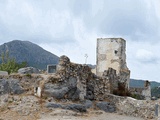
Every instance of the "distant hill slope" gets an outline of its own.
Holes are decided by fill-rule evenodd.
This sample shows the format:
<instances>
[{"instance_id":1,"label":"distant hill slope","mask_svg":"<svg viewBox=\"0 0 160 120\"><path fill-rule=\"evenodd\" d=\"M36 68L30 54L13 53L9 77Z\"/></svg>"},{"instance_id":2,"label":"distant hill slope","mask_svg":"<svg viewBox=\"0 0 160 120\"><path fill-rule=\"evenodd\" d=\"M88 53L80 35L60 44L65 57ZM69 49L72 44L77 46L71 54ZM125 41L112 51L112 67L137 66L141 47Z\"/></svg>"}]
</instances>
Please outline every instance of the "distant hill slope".
<instances>
[{"instance_id":1,"label":"distant hill slope","mask_svg":"<svg viewBox=\"0 0 160 120\"><path fill-rule=\"evenodd\" d=\"M145 80L140 80L130 79L130 87L144 87L144 84ZM151 84L151 88L157 87L160 86L160 83L159 82L151 81L150 80Z\"/></svg>"},{"instance_id":2,"label":"distant hill slope","mask_svg":"<svg viewBox=\"0 0 160 120\"><path fill-rule=\"evenodd\" d=\"M152 98L153 96L157 98L160 98L160 86L159 88L160 84L159 82L151 81L150 80L151 86L151 94ZM145 80L140 80L130 79L130 87L144 87L144 84Z\"/></svg>"},{"instance_id":3,"label":"distant hill slope","mask_svg":"<svg viewBox=\"0 0 160 120\"><path fill-rule=\"evenodd\" d=\"M22 62L26 61L28 64L28 66L31 66L36 67L40 69L46 69L47 64L57 64L59 59L59 57L45 50L39 46L35 44L28 41L13 40L13 41L0 45L0 54L8 50L9 51L9 55L11 58L15 58L17 62ZM0 61L1 63L1 58Z\"/></svg>"}]
</instances>

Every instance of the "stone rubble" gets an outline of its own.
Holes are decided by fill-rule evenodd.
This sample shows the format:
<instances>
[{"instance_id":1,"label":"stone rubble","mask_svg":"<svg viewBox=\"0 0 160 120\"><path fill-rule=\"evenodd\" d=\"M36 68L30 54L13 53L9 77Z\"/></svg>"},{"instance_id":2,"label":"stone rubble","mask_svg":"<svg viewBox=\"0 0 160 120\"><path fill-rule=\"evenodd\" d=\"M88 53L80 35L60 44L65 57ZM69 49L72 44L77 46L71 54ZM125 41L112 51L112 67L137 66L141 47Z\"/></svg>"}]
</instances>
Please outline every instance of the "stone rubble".
<instances>
[{"instance_id":1,"label":"stone rubble","mask_svg":"<svg viewBox=\"0 0 160 120\"><path fill-rule=\"evenodd\" d=\"M123 114L131 116L139 117L147 119L154 119L156 118L155 113L155 102L151 101L143 100L137 100L133 98L129 97L125 97L117 96L112 94L108 94L107 96L106 94L106 99L108 99L110 103L111 102L116 105L116 107L117 111L121 114Z\"/></svg>"},{"instance_id":2,"label":"stone rubble","mask_svg":"<svg viewBox=\"0 0 160 120\"><path fill-rule=\"evenodd\" d=\"M19 83L19 80L13 79L7 79L9 80L4 79L0 79L0 95L7 94L20 94L24 92L24 90Z\"/></svg>"},{"instance_id":3,"label":"stone rubble","mask_svg":"<svg viewBox=\"0 0 160 120\"><path fill-rule=\"evenodd\" d=\"M20 68L18 71L19 74L31 74L36 73L37 74L41 72L36 68L32 67L26 67L24 68Z\"/></svg>"},{"instance_id":4,"label":"stone rubble","mask_svg":"<svg viewBox=\"0 0 160 120\"><path fill-rule=\"evenodd\" d=\"M94 109L98 109L102 110L106 112L111 112L109 113L115 112L116 108L115 110L115 106L108 102L94 102L94 105L92 101L86 100L84 101L83 101L79 103L68 103L62 104L54 102L49 102L44 105L48 108L59 108L71 110L78 112L87 112L87 109L91 108Z\"/></svg>"}]
</instances>

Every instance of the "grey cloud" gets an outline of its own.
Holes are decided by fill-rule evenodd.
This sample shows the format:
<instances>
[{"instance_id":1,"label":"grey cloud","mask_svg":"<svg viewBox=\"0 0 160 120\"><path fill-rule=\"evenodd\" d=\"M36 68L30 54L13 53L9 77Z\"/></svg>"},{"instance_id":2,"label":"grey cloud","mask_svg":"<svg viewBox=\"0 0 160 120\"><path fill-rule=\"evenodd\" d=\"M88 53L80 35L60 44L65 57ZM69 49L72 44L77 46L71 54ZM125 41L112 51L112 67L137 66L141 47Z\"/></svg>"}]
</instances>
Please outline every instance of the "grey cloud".
<instances>
[{"instance_id":1,"label":"grey cloud","mask_svg":"<svg viewBox=\"0 0 160 120\"><path fill-rule=\"evenodd\" d=\"M154 8L148 9L145 3L145 1L141 0L133 0L135 1L127 0L116 1L110 0L103 0L103 4L104 3L101 7L102 8L96 15L92 15L91 12L94 9L98 9L91 6L91 4L95 4L98 2L96 1L90 1L90 5L87 4L88 3L84 4L88 7L84 7L84 11L81 10L73 9L77 12L74 13L83 12L83 19L85 24L89 31L92 30L96 30L96 32L102 33L106 35L111 34L117 36L117 35L126 36L131 36L132 41L133 40L139 40L142 38L147 41L151 41L151 39L155 41L158 39L154 39L158 37L160 38L159 35L158 29L160 29L160 28L156 25L160 23L160 21L155 14ZM152 36L152 38L148 37Z\"/></svg>"},{"instance_id":2,"label":"grey cloud","mask_svg":"<svg viewBox=\"0 0 160 120\"><path fill-rule=\"evenodd\" d=\"M72 2L70 2L71 11L72 11L75 16L81 16L83 13L83 15L89 13L91 6L91 1L89 0L72 0Z\"/></svg>"},{"instance_id":3,"label":"grey cloud","mask_svg":"<svg viewBox=\"0 0 160 120\"><path fill-rule=\"evenodd\" d=\"M156 58L144 59L146 58L142 59L138 59L138 61L142 64L146 64L144 65L151 64L157 64L158 66L158 62L159 60L160 59Z\"/></svg>"},{"instance_id":4,"label":"grey cloud","mask_svg":"<svg viewBox=\"0 0 160 120\"><path fill-rule=\"evenodd\" d=\"M45 41L47 43L52 42L64 44L69 43L74 43L73 28L72 23L63 20L65 18L65 14L63 16L63 11L65 12L65 9L67 9L67 4L69 3L61 0L58 3L56 0L52 1L53 0L41 1L31 1L33 0L23 1L24 2L17 0L14 1L9 1L1 3L0 2L0 6L4 5L3 6L0 10L0 39L2 43L6 41L9 41L14 39L29 40L35 42L39 44ZM64 40L61 39L63 38Z\"/></svg>"},{"instance_id":5,"label":"grey cloud","mask_svg":"<svg viewBox=\"0 0 160 120\"><path fill-rule=\"evenodd\" d=\"M73 28L72 21L76 17L83 20L84 24L88 31L94 31L97 33L101 33L105 35L109 35L111 34L117 36L117 35L126 36L131 36L130 38L133 40L139 40L143 37L144 40L148 40L153 39L155 42L157 37L160 38L158 31L158 25L159 21L156 17L154 9L153 8L150 12L145 5L143 1L137 0L132 1L128 0L115 1L111 0L102 0L99 2L103 2L102 6L97 6L101 8L94 16L92 13L96 9L97 1L91 0L83 0L79 1L75 0L70 1L68 0L62 0L58 1L54 0L38 1L34 1L30 0L26 2L27 5L32 8L34 13L25 13L25 10L30 8L21 8L20 4L17 3L25 3L18 0L14 2L17 4L17 8L14 10L7 10L4 6L8 7L6 6L10 3L6 2L0 3L0 6L3 6L4 9L1 8L3 13L10 12L6 16L8 19L3 18L3 22L1 19L0 23L2 31L7 31L8 36L19 36L19 38L26 36L32 36L32 33L38 35L37 31L41 31L38 36L43 36L46 34L46 39L52 39L51 33L48 32L48 29L55 27L55 31L58 25L53 27L54 15L53 10L59 14L59 12L68 10L74 16L70 16L71 20L69 24L66 22L67 27L63 28L67 31L61 31L61 33L71 36L73 36L73 32L74 32ZM1 35L1 39L7 38L7 34ZM39 27L34 26L33 22L39 23ZM33 19L32 17L30 14L33 14ZM50 27L48 24L51 22ZM4 19L6 20L4 23ZM47 37L51 36L51 38ZM152 38L148 37L152 36ZM12 7L15 8L16 6ZM148 17L150 20L149 22ZM62 19L64 18L59 18Z\"/></svg>"}]
</instances>

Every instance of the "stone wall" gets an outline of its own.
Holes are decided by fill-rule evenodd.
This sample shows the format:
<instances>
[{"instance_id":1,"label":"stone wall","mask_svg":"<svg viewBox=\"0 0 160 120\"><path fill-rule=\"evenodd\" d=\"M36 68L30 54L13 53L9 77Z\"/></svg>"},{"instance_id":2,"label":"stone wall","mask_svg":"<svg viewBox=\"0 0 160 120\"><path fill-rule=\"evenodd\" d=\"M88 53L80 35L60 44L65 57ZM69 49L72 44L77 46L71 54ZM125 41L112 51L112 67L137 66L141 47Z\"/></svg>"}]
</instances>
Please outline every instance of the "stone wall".
<instances>
[{"instance_id":1,"label":"stone wall","mask_svg":"<svg viewBox=\"0 0 160 120\"><path fill-rule=\"evenodd\" d=\"M45 96L54 97L58 99L73 99L71 100L81 99L81 100L85 99L85 97L90 95L90 98L94 99L93 90L91 87L93 86L92 84L88 85L90 88L87 87L87 84L91 83L93 83L88 81L92 81L94 77L94 74L92 73L90 68L86 65L77 64L70 62L70 59L66 56L61 56L59 60L59 64L57 65L57 69L56 73L53 74L44 81L42 81L38 83L40 88L42 92L42 96Z\"/></svg>"},{"instance_id":2,"label":"stone wall","mask_svg":"<svg viewBox=\"0 0 160 120\"><path fill-rule=\"evenodd\" d=\"M110 94L108 94L105 96L108 101L109 99L109 102L111 102L116 105L117 112L119 112L121 114L125 114L131 116L139 117L144 118L148 120L149 119L154 119L156 118L155 111L155 104L156 106L155 102L144 100L137 100L133 98L129 97L123 97Z\"/></svg>"},{"instance_id":3,"label":"stone wall","mask_svg":"<svg viewBox=\"0 0 160 120\"><path fill-rule=\"evenodd\" d=\"M93 72L92 74L91 69L89 66L80 64L76 64L69 61L71 60L66 56L61 56L59 60L59 64L57 65L57 69L56 73L50 74L50 77L49 77L45 80L38 82L36 87L35 90L35 95L41 97L40 91L42 92L42 96L51 97L53 97L59 99L70 99L74 100L81 99L79 100L88 99L92 100L96 99L98 100L100 99L102 100L103 99L105 94L108 93L112 93L115 88L117 87L117 83L118 79L116 72L114 69L110 68L104 72L102 77L96 76Z\"/></svg>"},{"instance_id":4,"label":"stone wall","mask_svg":"<svg viewBox=\"0 0 160 120\"><path fill-rule=\"evenodd\" d=\"M145 80L144 87L142 88L130 87L129 91L133 94L141 96L140 97L140 99L150 100L151 98L151 89L150 82L147 80L146 82Z\"/></svg>"},{"instance_id":5,"label":"stone wall","mask_svg":"<svg viewBox=\"0 0 160 120\"><path fill-rule=\"evenodd\" d=\"M60 77L62 80L64 82L71 79L75 79L76 88L77 88L79 92L80 90L79 97L80 99L84 99L85 95L86 97L87 91L86 93L87 89L87 82L91 80L93 80L93 75L90 68L88 66L84 65L71 63L69 58L65 56L61 56L59 61L57 73L58 75L59 73Z\"/></svg>"},{"instance_id":6,"label":"stone wall","mask_svg":"<svg viewBox=\"0 0 160 120\"><path fill-rule=\"evenodd\" d=\"M130 72L128 68L127 69L126 60L126 56L125 52L126 48L126 43L124 39L120 38L98 38L97 41L97 63L96 72L98 76L102 76L104 71L107 70L109 69L107 68L112 68L116 70L117 74L118 75L120 79L119 80L120 82L124 82L126 83L126 87L129 88Z\"/></svg>"},{"instance_id":7,"label":"stone wall","mask_svg":"<svg viewBox=\"0 0 160 120\"><path fill-rule=\"evenodd\" d=\"M20 94L24 92L25 91L20 84L19 80L13 79L0 79L0 96L6 94Z\"/></svg>"}]
</instances>

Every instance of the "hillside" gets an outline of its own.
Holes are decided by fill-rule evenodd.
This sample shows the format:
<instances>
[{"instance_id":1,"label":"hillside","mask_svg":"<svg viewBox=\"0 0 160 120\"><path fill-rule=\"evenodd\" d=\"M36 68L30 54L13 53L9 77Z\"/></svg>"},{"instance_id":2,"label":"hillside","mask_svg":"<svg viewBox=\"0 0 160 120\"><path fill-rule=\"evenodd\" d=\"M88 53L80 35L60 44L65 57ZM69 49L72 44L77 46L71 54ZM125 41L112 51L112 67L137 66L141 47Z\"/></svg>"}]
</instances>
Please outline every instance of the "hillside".
<instances>
[{"instance_id":1,"label":"hillside","mask_svg":"<svg viewBox=\"0 0 160 120\"><path fill-rule=\"evenodd\" d=\"M160 86L159 88L160 84L159 82L151 81L150 80L151 86L151 96L153 96L157 98L160 98ZM144 87L144 84L145 80L140 80L130 79L130 87Z\"/></svg>"},{"instance_id":2,"label":"hillside","mask_svg":"<svg viewBox=\"0 0 160 120\"><path fill-rule=\"evenodd\" d=\"M130 87L144 87L144 84L145 80L142 80L130 79ZM160 86L160 83L159 82L151 81L150 80L151 86L151 88L154 88Z\"/></svg>"},{"instance_id":3,"label":"hillside","mask_svg":"<svg viewBox=\"0 0 160 120\"><path fill-rule=\"evenodd\" d=\"M15 58L18 63L26 61L28 64L28 66L32 66L40 69L46 69L47 64L57 64L59 59L59 57L45 50L39 46L35 44L28 41L13 40L13 41L0 45L0 54L4 53L5 51L9 51L9 55L11 58ZM1 59L0 61L1 63Z\"/></svg>"}]
</instances>

